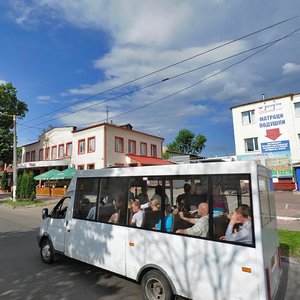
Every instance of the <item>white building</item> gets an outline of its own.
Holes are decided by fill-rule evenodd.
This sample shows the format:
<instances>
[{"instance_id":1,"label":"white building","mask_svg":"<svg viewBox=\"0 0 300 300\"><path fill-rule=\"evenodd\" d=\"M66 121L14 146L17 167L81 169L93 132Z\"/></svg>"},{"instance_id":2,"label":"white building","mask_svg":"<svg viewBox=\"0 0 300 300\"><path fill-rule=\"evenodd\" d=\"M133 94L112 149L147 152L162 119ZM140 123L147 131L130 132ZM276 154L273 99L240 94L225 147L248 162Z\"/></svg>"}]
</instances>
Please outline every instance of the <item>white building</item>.
<instances>
[{"instance_id":1,"label":"white building","mask_svg":"<svg viewBox=\"0 0 300 300\"><path fill-rule=\"evenodd\" d=\"M295 188L294 180L298 182L300 188L300 104L300 94L289 94L281 96L247 103L231 107L233 120L235 145L237 160L255 160L268 167L273 170L273 178L275 189L280 189L291 190Z\"/></svg>"},{"instance_id":2,"label":"white building","mask_svg":"<svg viewBox=\"0 0 300 300\"><path fill-rule=\"evenodd\" d=\"M170 163L162 159L162 148L163 138L156 136L133 130L130 124L119 126L112 124L102 123L82 129L77 129L74 127L53 128L42 135L39 140L33 143L22 146L22 161L18 166L19 169L39 169L40 173L47 171L48 169L55 168L62 170L69 166L73 166L78 169L95 169L112 166L127 166L165 164Z\"/></svg>"}]
</instances>

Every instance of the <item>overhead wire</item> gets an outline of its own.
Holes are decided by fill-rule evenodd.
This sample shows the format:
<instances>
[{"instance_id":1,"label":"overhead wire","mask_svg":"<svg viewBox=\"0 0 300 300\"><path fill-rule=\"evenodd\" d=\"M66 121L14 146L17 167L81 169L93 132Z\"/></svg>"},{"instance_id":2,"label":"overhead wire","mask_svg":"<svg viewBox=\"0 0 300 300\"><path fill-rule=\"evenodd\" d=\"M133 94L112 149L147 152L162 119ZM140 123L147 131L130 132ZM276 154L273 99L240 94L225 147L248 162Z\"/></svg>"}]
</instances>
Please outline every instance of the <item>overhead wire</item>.
<instances>
[{"instance_id":1,"label":"overhead wire","mask_svg":"<svg viewBox=\"0 0 300 300\"><path fill-rule=\"evenodd\" d=\"M51 121L82 111L100 105L109 101L111 101L143 90L165 82L196 71L202 69L206 67L211 66L224 61L235 57L257 49L259 49L270 45L271 46L280 41L290 36L296 32L297 30L294 31L282 37L269 42L263 44L240 52L226 57L210 63L192 69L175 75L168 78L163 79L150 84L130 91L113 97L102 101L97 103L92 104L80 109L61 115L51 119ZM49 122L49 120L42 122L35 125L35 127L36 127L45 123ZM94 122L90 122L86 124L96 123ZM22 124L18 124L22 126L24 125ZM29 127L31 126L27 126L25 127Z\"/></svg>"},{"instance_id":2,"label":"overhead wire","mask_svg":"<svg viewBox=\"0 0 300 300\"><path fill-rule=\"evenodd\" d=\"M190 85L171 94L159 99L141 106L131 110L122 113L112 117L110 117L110 119L114 119L118 117L122 116L126 114L131 113L149 106L165 100L176 95L194 87L195 86L216 76L241 63L247 60L261 52L269 48L277 43L282 40L287 38L291 36L300 30L300 27L298 28L292 32L281 38L276 40L263 48L248 56L236 62L221 70L194 83ZM85 126L93 124L98 123L104 122L106 120L100 120L96 121L82 124L77 125L79 126Z\"/></svg>"},{"instance_id":3,"label":"overhead wire","mask_svg":"<svg viewBox=\"0 0 300 300\"><path fill-rule=\"evenodd\" d=\"M18 125L26 124L33 121L41 118L55 113L64 109L91 99L93 98L120 88L150 76L160 72L198 57L206 54L236 42L264 31L290 21L294 19L300 17L297 14L296 16L288 18L255 31L235 39L222 44L199 53L187 58L161 68L126 82L96 94L90 96L57 109L51 112L49 112L29 120L21 123Z\"/></svg>"}]
</instances>

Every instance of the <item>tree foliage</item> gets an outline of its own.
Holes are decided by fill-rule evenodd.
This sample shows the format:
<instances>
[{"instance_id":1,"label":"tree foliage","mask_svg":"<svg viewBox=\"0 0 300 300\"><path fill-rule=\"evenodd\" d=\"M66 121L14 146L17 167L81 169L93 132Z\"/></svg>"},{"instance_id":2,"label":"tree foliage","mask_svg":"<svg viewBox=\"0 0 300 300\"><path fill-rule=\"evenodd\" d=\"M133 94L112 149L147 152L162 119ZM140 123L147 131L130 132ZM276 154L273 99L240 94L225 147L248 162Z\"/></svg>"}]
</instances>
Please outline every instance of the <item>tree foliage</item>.
<instances>
[{"instance_id":1,"label":"tree foliage","mask_svg":"<svg viewBox=\"0 0 300 300\"><path fill-rule=\"evenodd\" d=\"M2 176L1 183L1 189L3 190L7 190L8 188L8 175L7 171L4 171Z\"/></svg>"},{"instance_id":2,"label":"tree foliage","mask_svg":"<svg viewBox=\"0 0 300 300\"><path fill-rule=\"evenodd\" d=\"M27 104L17 98L17 92L14 86L10 83L0 84L0 161L3 161L5 163L11 163L13 153L12 149L13 145L13 132L12 134L13 126L13 120L12 116L15 115L21 118L25 117L26 112L28 111Z\"/></svg>"},{"instance_id":3,"label":"tree foliage","mask_svg":"<svg viewBox=\"0 0 300 300\"><path fill-rule=\"evenodd\" d=\"M22 173L24 174L19 175L17 181L17 186L16 195L18 200L31 200L35 199L36 195L35 187L34 174L33 172L27 173L26 171Z\"/></svg>"},{"instance_id":4,"label":"tree foliage","mask_svg":"<svg viewBox=\"0 0 300 300\"><path fill-rule=\"evenodd\" d=\"M200 134L196 135L191 131L187 129L182 129L184 130L180 130L174 141L168 145L167 144L168 151L183 153L189 154L193 154L195 155L201 153L203 149L204 149L206 145L207 139L204 135Z\"/></svg>"}]
</instances>

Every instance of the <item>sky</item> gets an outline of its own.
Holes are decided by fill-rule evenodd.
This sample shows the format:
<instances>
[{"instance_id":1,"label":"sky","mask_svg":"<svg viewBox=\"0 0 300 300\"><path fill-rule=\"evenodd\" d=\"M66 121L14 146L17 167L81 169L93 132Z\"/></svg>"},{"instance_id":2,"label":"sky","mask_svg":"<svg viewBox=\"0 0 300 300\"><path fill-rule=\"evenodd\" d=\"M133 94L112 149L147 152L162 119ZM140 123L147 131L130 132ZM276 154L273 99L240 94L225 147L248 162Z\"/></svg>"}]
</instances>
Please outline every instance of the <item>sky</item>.
<instances>
[{"instance_id":1,"label":"sky","mask_svg":"<svg viewBox=\"0 0 300 300\"><path fill-rule=\"evenodd\" d=\"M9 0L0 2L0 83L12 82L18 92L18 98L27 103L29 110L25 118L18 120L17 134L19 146L36 141L43 130L49 127L74 126L81 128L108 121L118 125L130 123L135 130L163 137L165 145L172 142L181 129L188 129L207 138L206 147L201 154L208 157L215 156L234 155L235 151L232 117L230 107L244 103L260 100L263 94L268 98L299 92L300 66L300 2L296 0L283 1L249 0L225 0L195 1L171 0L160 1L148 0ZM285 22L264 30L260 30L285 20Z\"/></svg>"}]
</instances>

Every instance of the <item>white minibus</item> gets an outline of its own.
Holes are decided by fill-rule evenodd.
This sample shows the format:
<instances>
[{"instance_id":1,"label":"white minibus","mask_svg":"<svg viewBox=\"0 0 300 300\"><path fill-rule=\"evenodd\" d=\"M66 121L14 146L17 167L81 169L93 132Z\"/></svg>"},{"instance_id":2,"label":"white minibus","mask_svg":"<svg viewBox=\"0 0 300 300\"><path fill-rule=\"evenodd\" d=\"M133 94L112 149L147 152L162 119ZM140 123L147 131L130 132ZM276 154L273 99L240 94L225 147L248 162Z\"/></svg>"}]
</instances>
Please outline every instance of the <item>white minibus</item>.
<instances>
[{"instance_id":1,"label":"white minibus","mask_svg":"<svg viewBox=\"0 0 300 300\"><path fill-rule=\"evenodd\" d=\"M160 166L109 168L95 170L77 171L70 184L68 192L49 213L47 209L43 209L43 222L39 230L38 239L42 261L51 264L58 253L116 273L134 280L141 284L144 298L164 300L171 299L176 295L191 299L274 299L281 275L281 265L272 179L270 170L253 162L214 162Z\"/></svg>"}]
</instances>

